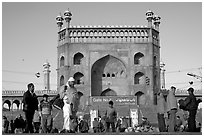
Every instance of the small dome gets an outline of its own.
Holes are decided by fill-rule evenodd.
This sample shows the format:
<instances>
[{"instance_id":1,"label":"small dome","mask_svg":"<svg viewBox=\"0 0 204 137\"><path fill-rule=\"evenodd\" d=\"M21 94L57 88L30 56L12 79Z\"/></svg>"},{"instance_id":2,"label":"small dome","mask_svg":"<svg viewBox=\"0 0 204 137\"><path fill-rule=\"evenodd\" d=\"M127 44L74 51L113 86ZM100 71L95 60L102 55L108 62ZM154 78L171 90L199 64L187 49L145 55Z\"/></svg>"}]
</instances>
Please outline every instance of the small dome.
<instances>
[{"instance_id":1,"label":"small dome","mask_svg":"<svg viewBox=\"0 0 204 137\"><path fill-rule=\"evenodd\" d=\"M154 13L149 9L146 13L147 17L149 15L154 15Z\"/></svg>"},{"instance_id":2,"label":"small dome","mask_svg":"<svg viewBox=\"0 0 204 137\"><path fill-rule=\"evenodd\" d=\"M56 17L57 22L62 22L63 20L63 16L62 18L61 14Z\"/></svg>"},{"instance_id":3,"label":"small dome","mask_svg":"<svg viewBox=\"0 0 204 137\"><path fill-rule=\"evenodd\" d=\"M160 16L156 15L154 15L154 20L160 20L162 18Z\"/></svg>"},{"instance_id":4,"label":"small dome","mask_svg":"<svg viewBox=\"0 0 204 137\"><path fill-rule=\"evenodd\" d=\"M64 13L64 17L65 16L71 17L72 15L72 13L68 10L67 9Z\"/></svg>"}]
</instances>

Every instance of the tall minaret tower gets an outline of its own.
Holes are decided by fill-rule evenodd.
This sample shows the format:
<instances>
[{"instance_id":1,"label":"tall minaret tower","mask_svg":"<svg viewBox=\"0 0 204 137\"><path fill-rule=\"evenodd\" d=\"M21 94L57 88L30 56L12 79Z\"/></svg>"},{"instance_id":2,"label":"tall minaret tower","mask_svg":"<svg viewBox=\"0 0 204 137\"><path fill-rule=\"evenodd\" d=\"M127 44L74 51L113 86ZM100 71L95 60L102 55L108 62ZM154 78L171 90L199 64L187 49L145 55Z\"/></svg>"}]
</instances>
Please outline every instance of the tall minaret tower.
<instances>
[{"instance_id":1,"label":"tall minaret tower","mask_svg":"<svg viewBox=\"0 0 204 137\"><path fill-rule=\"evenodd\" d=\"M64 19L66 23L66 32L65 37L67 42L70 42L69 33L70 24L71 20L72 14L69 10L69 9L65 11L64 14Z\"/></svg>"},{"instance_id":2,"label":"tall minaret tower","mask_svg":"<svg viewBox=\"0 0 204 137\"><path fill-rule=\"evenodd\" d=\"M69 10L68 8L68 10L64 12L64 19L66 22L66 28L69 28L70 27L70 23L72 15L72 14Z\"/></svg>"},{"instance_id":3,"label":"tall minaret tower","mask_svg":"<svg viewBox=\"0 0 204 137\"><path fill-rule=\"evenodd\" d=\"M148 10L146 14L146 18L148 21L148 27L151 28L152 26L152 22L154 18L153 15L154 17L154 13L150 10Z\"/></svg>"},{"instance_id":4,"label":"tall minaret tower","mask_svg":"<svg viewBox=\"0 0 204 137\"><path fill-rule=\"evenodd\" d=\"M165 64L162 62L160 62L160 68L161 72L160 70L161 83L161 89L165 89L165 69L164 68Z\"/></svg>"},{"instance_id":5,"label":"tall minaret tower","mask_svg":"<svg viewBox=\"0 0 204 137\"><path fill-rule=\"evenodd\" d=\"M60 15L57 16L56 19L59 30L59 32L62 28L63 24L63 20L64 20L60 12Z\"/></svg>"},{"instance_id":6,"label":"tall minaret tower","mask_svg":"<svg viewBox=\"0 0 204 137\"><path fill-rule=\"evenodd\" d=\"M159 30L159 26L161 17L157 15L154 16L154 22L155 28L158 32Z\"/></svg>"},{"instance_id":7,"label":"tall minaret tower","mask_svg":"<svg viewBox=\"0 0 204 137\"><path fill-rule=\"evenodd\" d=\"M50 72L51 72L49 68L50 68L50 65L47 60L43 65L44 69L43 71L44 73L44 86L45 90L50 90Z\"/></svg>"}]
</instances>

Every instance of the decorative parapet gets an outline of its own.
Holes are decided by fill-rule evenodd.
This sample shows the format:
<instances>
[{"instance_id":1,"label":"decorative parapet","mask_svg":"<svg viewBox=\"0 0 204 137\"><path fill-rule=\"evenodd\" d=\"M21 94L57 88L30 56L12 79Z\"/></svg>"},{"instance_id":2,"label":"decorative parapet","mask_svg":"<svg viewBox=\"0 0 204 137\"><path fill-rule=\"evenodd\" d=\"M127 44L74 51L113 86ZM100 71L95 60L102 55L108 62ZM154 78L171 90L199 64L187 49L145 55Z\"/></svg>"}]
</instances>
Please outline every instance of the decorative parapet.
<instances>
[{"instance_id":1,"label":"decorative parapet","mask_svg":"<svg viewBox=\"0 0 204 137\"><path fill-rule=\"evenodd\" d=\"M187 90L185 89L178 89L175 91L175 95L178 96L188 96L189 95ZM202 96L202 90L194 90L194 95L198 96ZM162 91L164 95L167 95L169 91L170 90L164 89L160 90Z\"/></svg>"},{"instance_id":2,"label":"decorative parapet","mask_svg":"<svg viewBox=\"0 0 204 137\"><path fill-rule=\"evenodd\" d=\"M158 33L156 30L153 34L150 34L150 28L149 28L146 26L71 26L67 32L65 28L58 32L59 36L59 45L66 43L65 38L66 40L66 33L69 32L69 42L72 43L146 43L151 42L150 37L152 35L152 40L153 44L157 45L159 44Z\"/></svg>"},{"instance_id":3,"label":"decorative parapet","mask_svg":"<svg viewBox=\"0 0 204 137\"><path fill-rule=\"evenodd\" d=\"M174 94L179 95L188 95L188 91L183 89L181 90L176 90L176 93ZM194 94L197 95L202 95L202 90L194 90Z\"/></svg>"},{"instance_id":4,"label":"decorative parapet","mask_svg":"<svg viewBox=\"0 0 204 137\"><path fill-rule=\"evenodd\" d=\"M7 96L23 96L23 95L25 91L23 90L3 90L2 93L2 97ZM35 90L35 94L38 96L40 96L44 94L52 95L56 95L58 92L55 90Z\"/></svg>"}]
</instances>

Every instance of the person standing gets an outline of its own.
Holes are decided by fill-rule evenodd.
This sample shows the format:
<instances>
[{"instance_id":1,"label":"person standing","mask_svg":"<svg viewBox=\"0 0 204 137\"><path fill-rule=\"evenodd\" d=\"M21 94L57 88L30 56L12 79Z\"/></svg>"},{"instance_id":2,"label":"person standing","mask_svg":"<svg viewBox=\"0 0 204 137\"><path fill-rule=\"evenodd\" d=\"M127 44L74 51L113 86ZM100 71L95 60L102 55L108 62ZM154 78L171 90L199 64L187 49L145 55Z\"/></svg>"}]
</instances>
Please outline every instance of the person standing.
<instances>
[{"instance_id":1,"label":"person standing","mask_svg":"<svg viewBox=\"0 0 204 137\"><path fill-rule=\"evenodd\" d=\"M15 129L16 127L13 120L12 121L11 119L10 124L11 133L15 133Z\"/></svg>"},{"instance_id":2,"label":"person standing","mask_svg":"<svg viewBox=\"0 0 204 137\"><path fill-rule=\"evenodd\" d=\"M113 101L109 101L109 106L106 111L105 113L106 121L106 131L109 132L110 128L110 126L111 124L112 132L116 132L115 126L115 122L117 117L117 113L115 108L113 106L114 102L113 104Z\"/></svg>"},{"instance_id":3,"label":"person standing","mask_svg":"<svg viewBox=\"0 0 204 137\"><path fill-rule=\"evenodd\" d=\"M74 119L76 116L76 114L78 110L79 100L79 96L77 91L75 87L74 88L75 81L73 77L70 77L68 81L65 86L62 87L59 93L61 100L62 98L64 103L63 108L63 112L64 122L63 129L65 129L67 133L68 132L70 131L70 117L71 115Z\"/></svg>"},{"instance_id":4,"label":"person standing","mask_svg":"<svg viewBox=\"0 0 204 137\"><path fill-rule=\"evenodd\" d=\"M39 133L40 131L41 120L41 116L39 115L41 115L39 111L35 111L33 121L34 129L34 133Z\"/></svg>"},{"instance_id":5,"label":"person standing","mask_svg":"<svg viewBox=\"0 0 204 137\"><path fill-rule=\"evenodd\" d=\"M98 133L99 131L99 123L98 118L94 118L93 125L93 129L94 133Z\"/></svg>"},{"instance_id":6,"label":"person standing","mask_svg":"<svg viewBox=\"0 0 204 137\"><path fill-rule=\"evenodd\" d=\"M8 133L9 131L9 122L6 116L3 116L2 132L4 133Z\"/></svg>"},{"instance_id":7,"label":"person standing","mask_svg":"<svg viewBox=\"0 0 204 137\"><path fill-rule=\"evenodd\" d=\"M188 112L189 112L188 125L189 132L195 132L196 130L196 121L195 121L198 105L198 104L196 100L196 98L194 94L194 89L192 88L190 88L186 91L188 91L189 95L184 101L184 107L185 105Z\"/></svg>"},{"instance_id":8,"label":"person standing","mask_svg":"<svg viewBox=\"0 0 204 137\"><path fill-rule=\"evenodd\" d=\"M176 120L176 114L178 106L177 101L175 95L176 88L173 86L172 86L167 97L167 112L169 115L169 123L168 132L175 132Z\"/></svg>"},{"instance_id":9,"label":"person standing","mask_svg":"<svg viewBox=\"0 0 204 137\"><path fill-rule=\"evenodd\" d=\"M36 94L34 92L34 85L33 83L29 83L27 86L28 90L23 94L23 110L25 114L26 122L25 134L26 133L34 133L33 124L32 125L33 119L33 118L35 110L38 110L38 100Z\"/></svg>"},{"instance_id":10,"label":"person standing","mask_svg":"<svg viewBox=\"0 0 204 137\"><path fill-rule=\"evenodd\" d=\"M50 133L50 132L52 128L52 104L48 101L48 97L50 97L46 94L44 94L43 97L43 99L40 104L40 108L41 120L42 129L42 133Z\"/></svg>"},{"instance_id":11,"label":"person standing","mask_svg":"<svg viewBox=\"0 0 204 137\"><path fill-rule=\"evenodd\" d=\"M158 93L157 104L157 113L158 123L159 131L162 132L166 132L166 126L164 116L165 111L165 107L166 103L162 92L160 92Z\"/></svg>"}]
</instances>

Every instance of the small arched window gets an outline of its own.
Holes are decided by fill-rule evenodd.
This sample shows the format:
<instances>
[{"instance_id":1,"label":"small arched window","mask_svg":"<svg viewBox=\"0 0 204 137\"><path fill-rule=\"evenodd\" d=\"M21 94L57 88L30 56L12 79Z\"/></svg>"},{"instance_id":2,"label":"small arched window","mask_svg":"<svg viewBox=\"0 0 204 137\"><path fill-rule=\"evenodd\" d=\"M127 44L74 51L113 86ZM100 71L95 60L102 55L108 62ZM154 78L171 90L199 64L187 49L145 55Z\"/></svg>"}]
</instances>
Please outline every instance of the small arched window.
<instances>
[{"instance_id":1,"label":"small arched window","mask_svg":"<svg viewBox=\"0 0 204 137\"><path fill-rule=\"evenodd\" d=\"M108 72L107 77L110 77L110 73L109 74Z\"/></svg>"},{"instance_id":2,"label":"small arched window","mask_svg":"<svg viewBox=\"0 0 204 137\"><path fill-rule=\"evenodd\" d=\"M144 54L143 54L139 52L140 53L136 53L134 56L134 64L137 65L141 64L142 63L142 59L144 56Z\"/></svg>"},{"instance_id":3,"label":"small arched window","mask_svg":"<svg viewBox=\"0 0 204 137\"><path fill-rule=\"evenodd\" d=\"M60 79L60 86L63 86L64 84L64 76L61 76Z\"/></svg>"},{"instance_id":4,"label":"small arched window","mask_svg":"<svg viewBox=\"0 0 204 137\"><path fill-rule=\"evenodd\" d=\"M61 56L60 61L60 67L64 66L64 56Z\"/></svg>"},{"instance_id":5,"label":"small arched window","mask_svg":"<svg viewBox=\"0 0 204 137\"><path fill-rule=\"evenodd\" d=\"M82 60L84 56L84 55L80 53L76 53L74 56L74 65L80 65Z\"/></svg>"},{"instance_id":6,"label":"small arched window","mask_svg":"<svg viewBox=\"0 0 204 137\"><path fill-rule=\"evenodd\" d=\"M82 73L78 72L74 74L74 77L76 84L83 84L84 83L83 80L84 75Z\"/></svg>"},{"instance_id":7,"label":"small arched window","mask_svg":"<svg viewBox=\"0 0 204 137\"><path fill-rule=\"evenodd\" d=\"M115 74L113 72L112 77L115 77Z\"/></svg>"},{"instance_id":8,"label":"small arched window","mask_svg":"<svg viewBox=\"0 0 204 137\"><path fill-rule=\"evenodd\" d=\"M144 81L144 74L141 72L139 72L135 74L134 79L134 84L142 84Z\"/></svg>"},{"instance_id":9,"label":"small arched window","mask_svg":"<svg viewBox=\"0 0 204 137\"><path fill-rule=\"evenodd\" d=\"M102 77L106 77L106 76L103 72Z\"/></svg>"},{"instance_id":10,"label":"small arched window","mask_svg":"<svg viewBox=\"0 0 204 137\"><path fill-rule=\"evenodd\" d=\"M157 58L158 57L154 56L153 61L153 66L155 66L156 68L157 64Z\"/></svg>"},{"instance_id":11,"label":"small arched window","mask_svg":"<svg viewBox=\"0 0 204 137\"><path fill-rule=\"evenodd\" d=\"M145 104L144 93L140 91L138 91L135 95L137 98L137 105L140 105Z\"/></svg>"}]
</instances>

